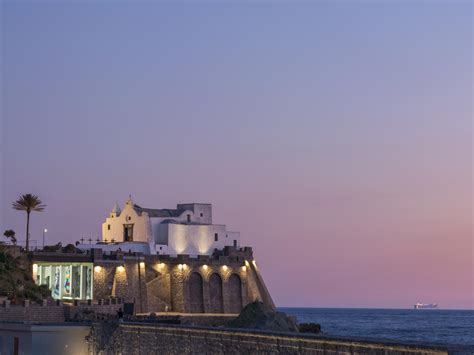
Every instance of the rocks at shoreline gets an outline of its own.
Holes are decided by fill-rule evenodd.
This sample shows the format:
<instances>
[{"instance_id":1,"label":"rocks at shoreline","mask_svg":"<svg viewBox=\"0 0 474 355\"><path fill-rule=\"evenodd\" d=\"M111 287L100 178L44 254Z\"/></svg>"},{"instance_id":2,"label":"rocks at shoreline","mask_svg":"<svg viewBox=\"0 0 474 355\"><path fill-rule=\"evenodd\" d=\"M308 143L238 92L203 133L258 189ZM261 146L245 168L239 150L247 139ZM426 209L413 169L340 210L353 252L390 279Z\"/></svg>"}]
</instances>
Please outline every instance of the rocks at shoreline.
<instances>
[{"instance_id":1,"label":"rocks at shoreline","mask_svg":"<svg viewBox=\"0 0 474 355\"><path fill-rule=\"evenodd\" d=\"M274 309L260 301L255 301L245 306L238 317L228 322L226 326L234 328L241 328L289 332L298 332L298 327L295 320L282 312L276 312Z\"/></svg>"},{"instance_id":2,"label":"rocks at shoreline","mask_svg":"<svg viewBox=\"0 0 474 355\"><path fill-rule=\"evenodd\" d=\"M298 325L299 331L299 332L303 333L307 333L320 334L321 332L321 325L316 323L302 323Z\"/></svg>"}]
</instances>

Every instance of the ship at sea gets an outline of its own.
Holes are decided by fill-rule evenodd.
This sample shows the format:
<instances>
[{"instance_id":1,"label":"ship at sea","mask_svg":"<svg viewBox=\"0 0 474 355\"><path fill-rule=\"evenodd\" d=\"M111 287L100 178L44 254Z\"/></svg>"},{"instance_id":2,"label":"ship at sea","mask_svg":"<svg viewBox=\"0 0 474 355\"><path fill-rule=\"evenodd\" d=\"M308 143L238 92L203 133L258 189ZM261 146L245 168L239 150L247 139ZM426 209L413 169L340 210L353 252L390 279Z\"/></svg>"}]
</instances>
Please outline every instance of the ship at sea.
<instances>
[{"instance_id":1,"label":"ship at sea","mask_svg":"<svg viewBox=\"0 0 474 355\"><path fill-rule=\"evenodd\" d=\"M419 302L414 305L414 309L436 309L438 308L438 304L434 303L426 304Z\"/></svg>"}]
</instances>

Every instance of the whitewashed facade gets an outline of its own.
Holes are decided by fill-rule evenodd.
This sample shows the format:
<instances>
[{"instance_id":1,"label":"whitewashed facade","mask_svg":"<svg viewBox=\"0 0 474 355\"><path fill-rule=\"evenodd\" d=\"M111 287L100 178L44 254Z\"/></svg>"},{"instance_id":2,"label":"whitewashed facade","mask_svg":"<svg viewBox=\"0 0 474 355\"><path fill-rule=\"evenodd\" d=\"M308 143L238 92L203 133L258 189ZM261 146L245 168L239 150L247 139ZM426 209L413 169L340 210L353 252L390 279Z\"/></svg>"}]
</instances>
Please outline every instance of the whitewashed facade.
<instances>
[{"instance_id":1,"label":"whitewashed facade","mask_svg":"<svg viewBox=\"0 0 474 355\"><path fill-rule=\"evenodd\" d=\"M127 252L131 246L140 245L140 251L155 254L167 254L171 255L186 254L193 256L202 255L211 255L215 249L222 249L226 246L240 247L240 233L228 231L225 225L212 223L212 204L196 203L178 204L176 209L158 209L144 208L136 204L129 198L121 211L117 203L102 225L102 245L104 250L120 249Z\"/></svg>"}]
</instances>

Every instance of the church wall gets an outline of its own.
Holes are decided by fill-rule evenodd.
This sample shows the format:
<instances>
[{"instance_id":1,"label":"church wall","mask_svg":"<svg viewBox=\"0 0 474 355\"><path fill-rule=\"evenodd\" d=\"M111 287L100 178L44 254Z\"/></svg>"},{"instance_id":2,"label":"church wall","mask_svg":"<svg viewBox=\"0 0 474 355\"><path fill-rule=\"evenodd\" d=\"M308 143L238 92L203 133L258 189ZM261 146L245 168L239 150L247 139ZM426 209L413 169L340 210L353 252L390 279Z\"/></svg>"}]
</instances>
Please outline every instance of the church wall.
<instances>
[{"instance_id":1,"label":"church wall","mask_svg":"<svg viewBox=\"0 0 474 355\"><path fill-rule=\"evenodd\" d=\"M163 254L167 253L173 255L183 254L194 255L211 255L215 249L222 249L226 246L240 246L240 233L227 231L225 225L218 225L212 224L212 204L179 204L172 214L179 210L181 215L173 217L150 217L145 210L139 214L135 211L133 201L128 200L121 212L117 206L102 225L102 240L109 242L124 242L124 225L133 225L133 242L140 242L147 243L150 247L143 253ZM103 250L120 248L116 244L105 245ZM163 210L164 215L167 215L166 210ZM170 222L166 220L176 221L176 223Z\"/></svg>"},{"instance_id":2,"label":"church wall","mask_svg":"<svg viewBox=\"0 0 474 355\"><path fill-rule=\"evenodd\" d=\"M233 240L226 231L226 225L196 225L174 224L165 224L159 229L166 235L170 253L180 254L199 255L209 255L213 253L214 249L222 249L226 246L233 246ZM218 241L215 241L215 234L217 234Z\"/></svg>"},{"instance_id":3,"label":"church wall","mask_svg":"<svg viewBox=\"0 0 474 355\"><path fill-rule=\"evenodd\" d=\"M106 238L109 243L113 239L117 242L124 242L124 224L133 224L133 241L148 242L148 236L150 232L149 218L146 214L138 215L131 205L126 204L123 210L118 217L108 217L102 225L102 239L104 242Z\"/></svg>"},{"instance_id":4,"label":"church wall","mask_svg":"<svg viewBox=\"0 0 474 355\"><path fill-rule=\"evenodd\" d=\"M178 204L177 207L181 209L189 211L189 212L184 213L180 216L182 222L185 222L187 218L186 214L191 212L191 222L196 223L208 224L212 224L212 205L210 204L194 203L196 204Z\"/></svg>"}]
</instances>

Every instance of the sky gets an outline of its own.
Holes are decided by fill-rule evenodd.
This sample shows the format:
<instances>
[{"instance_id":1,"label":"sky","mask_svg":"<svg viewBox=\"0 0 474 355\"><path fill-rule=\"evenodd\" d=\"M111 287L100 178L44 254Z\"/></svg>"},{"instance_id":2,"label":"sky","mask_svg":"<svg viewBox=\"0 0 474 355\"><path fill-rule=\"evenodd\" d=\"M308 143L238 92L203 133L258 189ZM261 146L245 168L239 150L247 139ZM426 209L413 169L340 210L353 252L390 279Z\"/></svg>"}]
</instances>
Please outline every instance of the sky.
<instances>
[{"instance_id":1,"label":"sky","mask_svg":"<svg viewBox=\"0 0 474 355\"><path fill-rule=\"evenodd\" d=\"M110 1L33 2L5 0L1 6L0 230L12 228L24 240L26 214L11 209L11 204L21 193L37 193L48 207L44 212L31 215L31 239L40 246L42 229L47 227L47 244L99 237L101 224L116 202L123 205L130 193L137 204L153 208L172 208L183 202L212 202L214 221L241 232L242 245L250 245L275 302L278 306L407 308L418 302L438 302L442 308L474 309L473 191L472 187L473 147L473 6L471 1L323 1L287 2L265 1L192 2Z\"/></svg>"}]
</instances>

